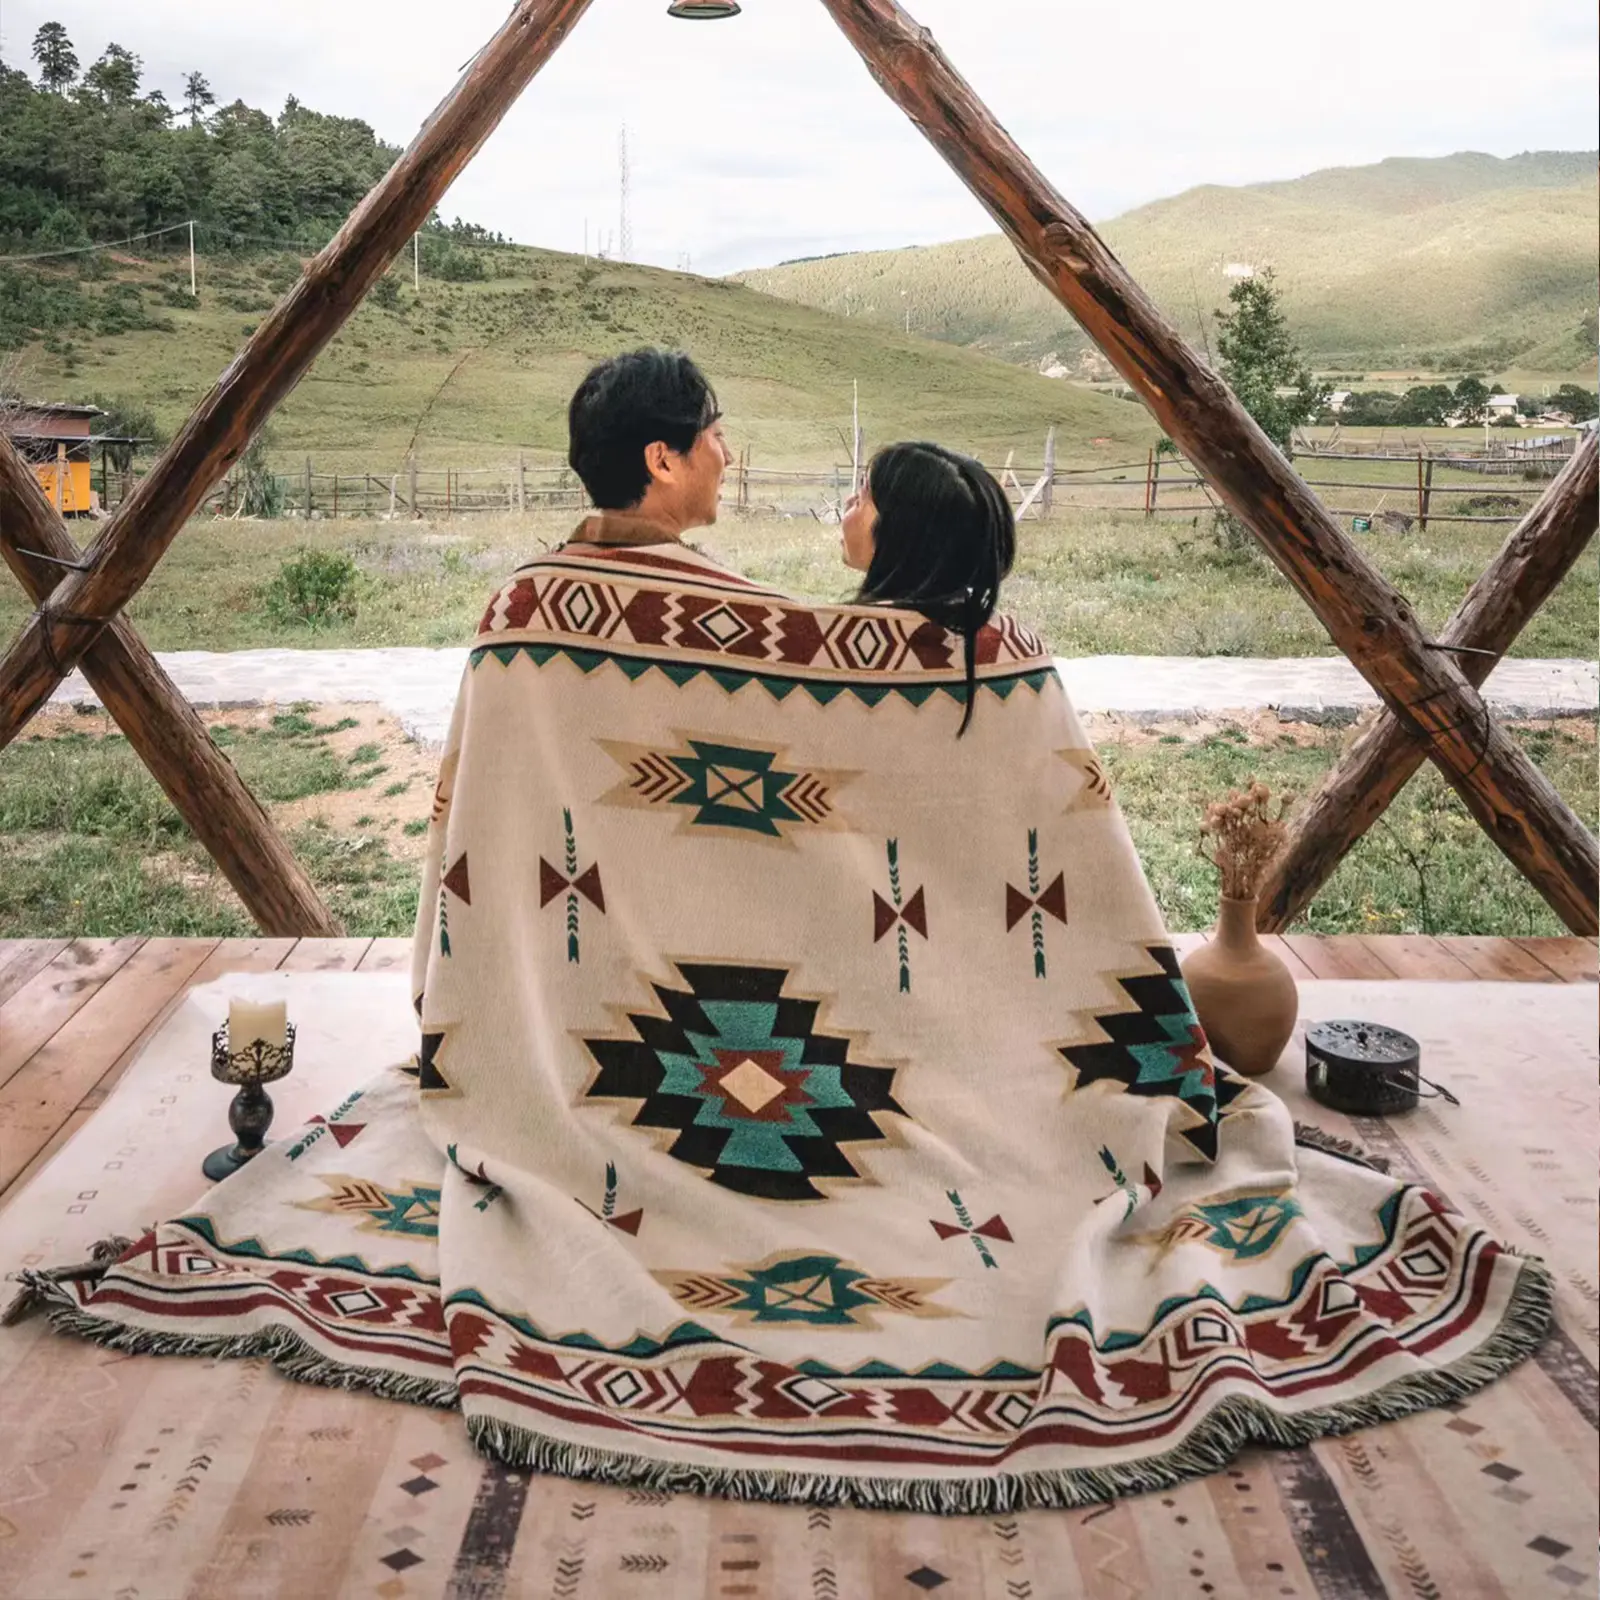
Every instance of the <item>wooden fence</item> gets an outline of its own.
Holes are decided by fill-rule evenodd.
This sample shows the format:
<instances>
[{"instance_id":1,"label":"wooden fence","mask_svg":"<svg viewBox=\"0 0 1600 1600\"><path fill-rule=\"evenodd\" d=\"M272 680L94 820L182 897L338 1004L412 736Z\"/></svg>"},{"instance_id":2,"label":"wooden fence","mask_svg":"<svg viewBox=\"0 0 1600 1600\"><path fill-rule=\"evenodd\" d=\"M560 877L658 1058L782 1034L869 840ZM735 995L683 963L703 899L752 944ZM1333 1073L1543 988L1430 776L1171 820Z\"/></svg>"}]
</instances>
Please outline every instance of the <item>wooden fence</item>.
<instances>
[{"instance_id":1,"label":"wooden fence","mask_svg":"<svg viewBox=\"0 0 1600 1600\"><path fill-rule=\"evenodd\" d=\"M1298 442L1292 458L1335 515L1400 530L1437 523L1515 524L1570 455L1570 447L1500 456L1302 449ZM434 467L414 458L386 471L318 472L309 458L299 472L276 474L278 513L289 518L438 521L477 515L570 512L576 519L591 507L580 483L566 465L529 463L522 455L498 467ZM1053 440L1047 440L1045 460L1038 465L1019 463L1014 450L1001 462L990 461L1020 518L1035 519L1083 511L1138 513L1148 517L1195 517L1223 509L1208 480L1183 457L1151 449L1140 459L1072 466L1053 460ZM748 446L730 467L723 485L723 507L735 514L812 518L834 523L853 482L850 462L795 470L756 467ZM230 474L206 500L202 513L225 518L242 516L243 484ZM1489 486L1435 481L1436 468L1481 472L1490 467L1517 475ZM1355 480L1325 475L1324 463L1360 463L1372 471ZM110 482L110 505L132 491L132 473Z\"/></svg>"}]
</instances>

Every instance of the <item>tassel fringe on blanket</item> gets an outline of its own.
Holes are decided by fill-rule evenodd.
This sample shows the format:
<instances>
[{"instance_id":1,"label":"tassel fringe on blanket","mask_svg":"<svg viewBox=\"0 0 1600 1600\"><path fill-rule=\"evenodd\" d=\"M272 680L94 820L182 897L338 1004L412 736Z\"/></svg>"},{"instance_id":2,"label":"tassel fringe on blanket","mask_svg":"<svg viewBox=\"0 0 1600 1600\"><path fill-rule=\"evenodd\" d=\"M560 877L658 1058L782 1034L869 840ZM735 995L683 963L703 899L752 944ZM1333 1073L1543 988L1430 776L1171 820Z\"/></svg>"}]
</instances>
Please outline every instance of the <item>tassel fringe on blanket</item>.
<instances>
[{"instance_id":1,"label":"tassel fringe on blanket","mask_svg":"<svg viewBox=\"0 0 1600 1600\"><path fill-rule=\"evenodd\" d=\"M1296 1125L1271 1090L1214 1062L1106 776L1039 641L1003 616L981 633L971 728L956 740L966 692L960 639L908 612L798 604L676 544L605 550L574 544L525 566L493 598L468 661L435 795L412 966L418 1050L115 1255L23 1283L60 1331L133 1353L268 1356L287 1376L460 1411L478 1448L509 1463L578 1478L749 1498L962 1514L1087 1505L1217 1471L1249 1444L1297 1445L1450 1402L1493 1380L1534 1350L1551 1320L1550 1274L1344 1138Z\"/></svg>"}]
</instances>

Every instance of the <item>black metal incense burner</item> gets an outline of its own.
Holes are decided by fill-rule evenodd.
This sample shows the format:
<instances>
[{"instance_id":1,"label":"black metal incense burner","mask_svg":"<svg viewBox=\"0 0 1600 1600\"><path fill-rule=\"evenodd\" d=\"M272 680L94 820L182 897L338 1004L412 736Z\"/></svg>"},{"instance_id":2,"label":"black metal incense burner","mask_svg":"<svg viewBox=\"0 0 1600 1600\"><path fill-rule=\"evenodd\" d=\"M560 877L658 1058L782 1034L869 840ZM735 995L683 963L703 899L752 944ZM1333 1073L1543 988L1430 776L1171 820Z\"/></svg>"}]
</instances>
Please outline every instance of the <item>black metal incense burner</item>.
<instances>
[{"instance_id":1,"label":"black metal incense burner","mask_svg":"<svg viewBox=\"0 0 1600 1600\"><path fill-rule=\"evenodd\" d=\"M1452 1104L1460 1104L1449 1090L1424 1078L1420 1072L1420 1047L1414 1037L1381 1024L1349 1020L1333 1020L1310 1025L1305 1032L1307 1089L1312 1098L1334 1110L1353 1115L1386 1115L1415 1109L1421 1098L1441 1097ZM1423 1085L1432 1093L1424 1097Z\"/></svg>"},{"instance_id":2,"label":"black metal incense burner","mask_svg":"<svg viewBox=\"0 0 1600 1600\"><path fill-rule=\"evenodd\" d=\"M214 1181L225 1178L247 1163L265 1147L265 1136L271 1124L274 1107L263 1085L284 1078L292 1068L295 1037L294 1024L287 1024L284 1046L273 1046L260 1039L237 1051L230 1050L226 1025L213 1034L211 1070L217 1081L240 1086L229 1108L229 1122L238 1142L213 1150L203 1161L203 1175Z\"/></svg>"}]
</instances>

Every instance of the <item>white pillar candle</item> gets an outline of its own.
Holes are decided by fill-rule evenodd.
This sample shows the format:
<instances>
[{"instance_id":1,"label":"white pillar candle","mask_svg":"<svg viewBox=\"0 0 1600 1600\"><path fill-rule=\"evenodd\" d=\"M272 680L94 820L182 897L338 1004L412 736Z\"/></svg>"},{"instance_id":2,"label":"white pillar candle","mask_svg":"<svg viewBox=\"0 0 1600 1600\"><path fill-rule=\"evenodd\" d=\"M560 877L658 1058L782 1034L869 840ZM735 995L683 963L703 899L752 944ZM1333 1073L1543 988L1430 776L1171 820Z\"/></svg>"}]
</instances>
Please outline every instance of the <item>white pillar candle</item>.
<instances>
[{"instance_id":1,"label":"white pillar candle","mask_svg":"<svg viewBox=\"0 0 1600 1600\"><path fill-rule=\"evenodd\" d=\"M250 1048L258 1039L270 1047L282 1047L286 1044L287 1012L286 1003L281 1001L259 1004L235 997L230 999L228 1030L229 1050L235 1052Z\"/></svg>"}]
</instances>

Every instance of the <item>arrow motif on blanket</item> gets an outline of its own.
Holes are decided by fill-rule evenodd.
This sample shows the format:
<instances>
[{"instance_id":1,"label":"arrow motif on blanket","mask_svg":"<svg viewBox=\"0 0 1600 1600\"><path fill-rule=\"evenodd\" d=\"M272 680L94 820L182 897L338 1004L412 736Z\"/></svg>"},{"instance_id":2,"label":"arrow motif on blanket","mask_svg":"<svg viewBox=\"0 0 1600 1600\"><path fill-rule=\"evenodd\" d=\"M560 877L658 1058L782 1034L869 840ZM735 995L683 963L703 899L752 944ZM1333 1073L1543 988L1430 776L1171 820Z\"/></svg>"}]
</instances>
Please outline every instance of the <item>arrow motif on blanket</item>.
<instances>
[{"instance_id":1,"label":"arrow motif on blanket","mask_svg":"<svg viewBox=\"0 0 1600 1600\"><path fill-rule=\"evenodd\" d=\"M910 992L909 940L905 929L914 928L925 940L929 937L924 890L920 885L903 904L899 866L898 841L892 838L887 844L888 863L892 903L884 899L877 891L873 891L874 943L878 943L892 929L897 931L899 966L899 987L901 992Z\"/></svg>"},{"instance_id":2,"label":"arrow motif on blanket","mask_svg":"<svg viewBox=\"0 0 1600 1600\"><path fill-rule=\"evenodd\" d=\"M1007 881L1006 888L1006 932L1012 931L1024 916L1031 916L1031 930L1036 977L1046 977L1043 914L1047 913L1066 926L1068 917L1063 873L1058 873L1052 882L1041 891L1036 829L1028 832L1028 892L1024 893Z\"/></svg>"},{"instance_id":3,"label":"arrow motif on blanket","mask_svg":"<svg viewBox=\"0 0 1600 1600\"><path fill-rule=\"evenodd\" d=\"M985 1243L985 1239L1013 1243L1013 1237L1000 1215L996 1214L982 1224L975 1223L957 1191L947 1191L947 1197L951 1202L960 1226L934 1219L928 1220L940 1239L946 1241L961 1236L970 1237L986 1268L998 1268L998 1263Z\"/></svg>"},{"instance_id":4,"label":"arrow motif on blanket","mask_svg":"<svg viewBox=\"0 0 1600 1600\"><path fill-rule=\"evenodd\" d=\"M576 1202L592 1215L610 1227L636 1237L639 1232L644 1213L642 1208L619 1214L616 1210L618 1187L616 1169L614 1163L607 1163L605 1187L601 1210L596 1211L580 1198Z\"/></svg>"},{"instance_id":5,"label":"arrow motif on blanket","mask_svg":"<svg viewBox=\"0 0 1600 1600\"><path fill-rule=\"evenodd\" d=\"M563 809L565 837L565 873L553 866L542 855L539 861L541 910L566 891L568 962L577 963L580 959L579 896L583 897L603 915L606 909L598 862L593 864L580 873L571 812Z\"/></svg>"}]
</instances>

